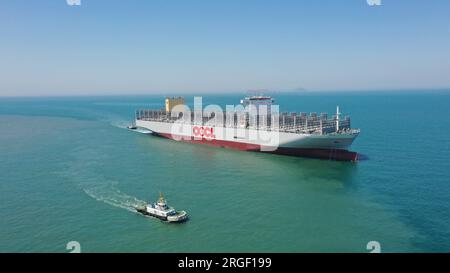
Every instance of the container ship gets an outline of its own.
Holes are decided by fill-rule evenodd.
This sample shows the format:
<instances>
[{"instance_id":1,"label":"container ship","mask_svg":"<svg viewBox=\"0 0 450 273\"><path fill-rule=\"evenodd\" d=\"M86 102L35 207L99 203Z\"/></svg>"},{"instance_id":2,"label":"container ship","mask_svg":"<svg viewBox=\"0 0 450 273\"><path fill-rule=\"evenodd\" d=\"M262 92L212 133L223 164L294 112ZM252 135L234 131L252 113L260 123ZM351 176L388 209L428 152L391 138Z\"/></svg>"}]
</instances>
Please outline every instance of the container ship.
<instances>
[{"instance_id":1,"label":"container ship","mask_svg":"<svg viewBox=\"0 0 450 273\"><path fill-rule=\"evenodd\" d=\"M359 134L360 130L351 127L349 116L342 117L337 106L336 113L329 118L327 113L316 114L318 113L278 113L278 105L274 105L274 99L269 96L250 96L241 100L239 106L230 110L222 111L215 109L196 109L194 104L194 111L190 111L183 98L179 97L165 98L165 109L142 109L136 110L133 128L149 130L153 135L184 142L250 151L304 157L343 161L358 161L358 153L349 150L350 146Z\"/></svg>"}]
</instances>

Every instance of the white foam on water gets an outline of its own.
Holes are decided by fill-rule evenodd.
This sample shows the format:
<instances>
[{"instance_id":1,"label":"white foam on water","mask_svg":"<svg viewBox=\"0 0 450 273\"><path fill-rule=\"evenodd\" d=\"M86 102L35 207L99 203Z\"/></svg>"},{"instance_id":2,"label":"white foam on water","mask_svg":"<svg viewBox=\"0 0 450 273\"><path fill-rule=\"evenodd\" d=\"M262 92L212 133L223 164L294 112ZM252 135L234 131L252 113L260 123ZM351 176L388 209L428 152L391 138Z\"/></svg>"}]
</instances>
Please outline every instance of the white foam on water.
<instances>
[{"instance_id":1,"label":"white foam on water","mask_svg":"<svg viewBox=\"0 0 450 273\"><path fill-rule=\"evenodd\" d=\"M152 134L152 131L144 129L137 129L133 131L135 131L135 132L143 134Z\"/></svg>"},{"instance_id":2,"label":"white foam on water","mask_svg":"<svg viewBox=\"0 0 450 273\"><path fill-rule=\"evenodd\" d=\"M132 212L136 212L135 207L144 205L146 202L119 190L119 181L107 178L100 171L105 164L110 161L112 155L106 150L101 149L108 149L108 146L95 146L97 143L88 141L82 146L74 147L70 154L73 158L72 161L63 163L56 173L57 174L73 182L76 186L90 197L96 200L115 207L124 209ZM117 127L124 128L129 125L129 121L115 117L112 115L102 120Z\"/></svg>"},{"instance_id":3,"label":"white foam on water","mask_svg":"<svg viewBox=\"0 0 450 273\"><path fill-rule=\"evenodd\" d=\"M118 114L106 111L96 110L90 110L89 113L98 121L103 123L107 123L115 127L122 128L127 128L127 126L131 124L131 121Z\"/></svg>"},{"instance_id":4,"label":"white foam on water","mask_svg":"<svg viewBox=\"0 0 450 273\"><path fill-rule=\"evenodd\" d=\"M135 207L144 205L145 201L141 200L122 192L114 186L117 183L109 183L107 184L98 185L96 186L83 188L83 191L89 196L98 201L120 208L125 209L132 212L136 212Z\"/></svg>"},{"instance_id":5,"label":"white foam on water","mask_svg":"<svg viewBox=\"0 0 450 273\"><path fill-rule=\"evenodd\" d=\"M111 120L109 121L110 125L114 126L115 127L123 129L127 129L127 125L128 127L132 122L122 119L118 119L114 120Z\"/></svg>"}]
</instances>

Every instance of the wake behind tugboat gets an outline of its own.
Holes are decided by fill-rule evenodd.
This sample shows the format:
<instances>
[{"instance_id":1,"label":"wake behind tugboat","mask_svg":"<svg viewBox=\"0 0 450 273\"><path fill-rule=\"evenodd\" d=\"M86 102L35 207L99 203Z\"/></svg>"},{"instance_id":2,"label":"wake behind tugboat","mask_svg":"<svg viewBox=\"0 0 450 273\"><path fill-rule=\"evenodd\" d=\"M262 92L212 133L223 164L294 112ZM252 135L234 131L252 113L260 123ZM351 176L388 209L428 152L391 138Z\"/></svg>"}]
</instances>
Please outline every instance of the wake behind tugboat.
<instances>
[{"instance_id":1,"label":"wake behind tugboat","mask_svg":"<svg viewBox=\"0 0 450 273\"><path fill-rule=\"evenodd\" d=\"M109 205L120 208L124 209L131 212L136 212L135 209L138 206L144 205L146 201L140 200L135 197L122 192L114 186L117 183L105 183L107 184L102 184L94 186L88 186L82 190L87 194L87 195L98 201L103 202Z\"/></svg>"},{"instance_id":2,"label":"wake behind tugboat","mask_svg":"<svg viewBox=\"0 0 450 273\"><path fill-rule=\"evenodd\" d=\"M151 204L146 204L143 206L135 206L136 211L145 215L152 216L168 222L185 222L188 218L186 211L177 211L173 208L168 206L164 198L161 192L157 203Z\"/></svg>"}]
</instances>

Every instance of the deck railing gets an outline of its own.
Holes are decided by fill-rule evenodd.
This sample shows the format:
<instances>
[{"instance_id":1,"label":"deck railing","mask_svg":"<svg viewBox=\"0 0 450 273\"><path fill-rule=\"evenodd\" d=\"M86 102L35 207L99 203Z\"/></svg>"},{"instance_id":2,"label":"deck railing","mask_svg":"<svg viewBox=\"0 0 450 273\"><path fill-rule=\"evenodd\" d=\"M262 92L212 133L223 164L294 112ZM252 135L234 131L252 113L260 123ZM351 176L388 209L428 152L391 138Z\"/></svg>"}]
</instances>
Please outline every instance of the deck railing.
<instances>
[{"instance_id":1,"label":"deck railing","mask_svg":"<svg viewBox=\"0 0 450 273\"><path fill-rule=\"evenodd\" d=\"M351 130L350 116L340 117L338 123L335 114L330 119L326 113L322 113L318 116L315 112L308 115L305 113L289 113L285 112L278 115L255 116L251 116L246 112L239 113L237 112L224 112L222 119L218 116L216 119L214 113L205 116L205 113L199 112L191 112L190 117L183 117L184 113L181 113L177 116L163 110L157 110L144 109L136 111L136 120L155 121L172 123L176 122L196 125L233 128L244 128L260 130L278 131L299 133L318 134L331 134L333 133ZM335 128L339 123L339 129ZM278 116L278 122L276 119Z\"/></svg>"}]
</instances>

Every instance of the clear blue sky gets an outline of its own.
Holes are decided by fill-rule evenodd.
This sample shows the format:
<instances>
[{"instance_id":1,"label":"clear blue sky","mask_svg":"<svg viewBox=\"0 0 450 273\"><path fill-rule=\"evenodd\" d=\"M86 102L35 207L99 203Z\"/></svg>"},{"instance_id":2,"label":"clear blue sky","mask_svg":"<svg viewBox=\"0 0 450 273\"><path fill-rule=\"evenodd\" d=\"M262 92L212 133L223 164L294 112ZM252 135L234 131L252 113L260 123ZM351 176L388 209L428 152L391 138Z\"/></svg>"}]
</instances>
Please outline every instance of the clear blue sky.
<instances>
[{"instance_id":1,"label":"clear blue sky","mask_svg":"<svg viewBox=\"0 0 450 273\"><path fill-rule=\"evenodd\" d=\"M68 6L65 0L0 0L0 96L25 95L124 94L163 92L213 92L242 91L250 89L290 90L300 88L311 90L345 90L446 88L450 86L450 0L382 0L382 6L372 7L363 0L133 0L81 0L81 6Z\"/></svg>"}]
</instances>

